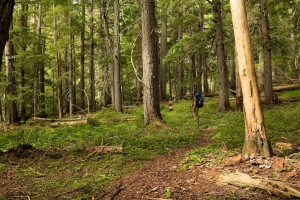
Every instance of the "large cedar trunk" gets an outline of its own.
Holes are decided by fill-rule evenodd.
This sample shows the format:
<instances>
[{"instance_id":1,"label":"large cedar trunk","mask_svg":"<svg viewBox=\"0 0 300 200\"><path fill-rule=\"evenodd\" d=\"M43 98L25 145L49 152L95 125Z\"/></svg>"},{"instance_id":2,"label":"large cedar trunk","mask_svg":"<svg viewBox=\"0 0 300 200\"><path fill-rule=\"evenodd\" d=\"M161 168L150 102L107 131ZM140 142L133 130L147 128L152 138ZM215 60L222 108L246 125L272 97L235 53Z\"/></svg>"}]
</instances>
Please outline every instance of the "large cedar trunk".
<instances>
[{"instance_id":1,"label":"large cedar trunk","mask_svg":"<svg viewBox=\"0 0 300 200\"><path fill-rule=\"evenodd\" d=\"M9 29L12 18L15 1L13 0L1 0L0 3L0 70L1 68L3 52L5 47L5 45L9 37Z\"/></svg>"},{"instance_id":2,"label":"large cedar trunk","mask_svg":"<svg viewBox=\"0 0 300 200\"><path fill-rule=\"evenodd\" d=\"M263 52L264 58L263 56L264 62L264 82L265 100L265 104L269 104L273 103L273 98L272 79L272 74L271 55L271 46L270 41L269 24L268 13L266 7L266 0L261 0L260 3L261 23L261 32L263 39Z\"/></svg>"},{"instance_id":3,"label":"large cedar trunk","mask_svg":"<svg viewBox=\"0 0 300 200\"><path fill-rule=\"evenodd\" d=\"M219 69L219 86L220 84L219 93L219 111L224 112L222 111L226 111L230 109L229 99L228 86L229 88L228 79L228 71L225 60L225 52L223 38L223 29L222 24L221 9L221 5L220 0L213 0L213 14L215 23L216 35L215 37L217 54L217 62Z\"/></svg>"},{"instance_id":4,"label":"large cedar trunk","mask_svg":"<svg viewBox=\"0 0 300 200\"><path fill-rule=\"evenodd\" d=\"M105 55L107 58L111 58L111 46L109 32L108 21L106 5L106 1L105 0L101 0L101 11L102 21L105 37ZM109 81L110 80L109 76L109 72L111 69L112 68L111 59L108 59L108 61L103 67L103 106L106 107L107 107L111 100L110 98L109 87L111 85Z\"/></svg>"},{"instance_id":5,"label":"large cedar trunk","mask_svg":"<svg viewBox=\"0 0 300 200\"><path fill-rule=\"evenodd\" d=\"M262 156L268 157L271 156L272 152L267 138L263 115L261 108L260 101L255 72L254 63L250 39L250 35L246 16L246 12L245 8L244 1L236 0L230 0L233 25L234 29L235 39L235 43L239 68L239 71L242 89L243 96L245 129L246 129L245 136L245 141L242 153L245 155L259 154Z\"/></svg>"},{"instance_id":6,"label":"large cedar trunk","mask_svg":"<svg viewBox=\"0 0 300 200\"><path fill-rule=\"evenodd\" d=\"M18 121L18 116L16 100L15 101L17 94L16 90L16 86L15 73L16 75L14 64L14 57L13 59L14 53L14 49L12 41L12 36L10 35L5 47L5 51L6 57L5 55L6 75L6 80L7 84L6 91L6 118L7 124L11 124L19 122Z\"/></svg>"},{"instance_id":7,"label":"large cedar trunk","mask_svg":"<svg viewBox=\"0 0 300 200\"><path fill-rule=\"evenodd\" d=\"M167 99L166 92L166 84L167 80L166 71L166 65L163 64L163 59L167 53L167 20L163 17L161 20L161 57L160 80L160 84L161 100L164 101Z\"/></svg>"},{"instance_id":8,"label":"large cedar trunk","mask_svg":"<svg viewBox=\"0 0 300 200\"><path fill-rule=\"evenodd\" d=\"M120 27L119 18L119 0L115 0L114 3L114 92L115 92L114 96L115 100L114 104L115 108L115 111L120 112L122 112L122 105L121 86L120 67L120 34L119 25Z\"/></svg>"},{"instance_id":9,"label":"large cedar trunk","mask_svg":"<svg viewBox=\"0 0 300 200\"><path fill-rule=\"evenodd\" d=\"M144 124L148 124L156 120L161 121L162 117L160 112L159 95L158 93L159 89L158 62L157 39L156 32L154 31L156 27L155 10L155 0L141 0L141 12L142 34L142 49L143 71L143 88L144 118Z\"/></svg>"}]
</instances>

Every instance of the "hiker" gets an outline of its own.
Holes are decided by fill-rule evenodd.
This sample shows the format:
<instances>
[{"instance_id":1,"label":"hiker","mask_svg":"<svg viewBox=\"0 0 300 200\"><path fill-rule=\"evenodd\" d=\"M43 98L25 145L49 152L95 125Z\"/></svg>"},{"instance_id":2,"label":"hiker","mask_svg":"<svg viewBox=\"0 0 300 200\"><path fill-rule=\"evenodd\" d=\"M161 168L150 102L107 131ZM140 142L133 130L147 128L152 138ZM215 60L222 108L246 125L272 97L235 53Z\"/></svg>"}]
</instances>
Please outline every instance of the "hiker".
<instances>
[{"instance_id":1,"label":"hiker","mask_svg":"<svg viewBox=\"0 0 300 200\"><path fill-rule=\"evenodd\" d=\"M200 93L196 92L193 98L193 103L192 108L193 106L193 111L194 121L198 123L196 124L199 125L199 117L198 112L199 108L203 107L204 103L204 99L201 95Z\"/></svg>"}]
</instances>

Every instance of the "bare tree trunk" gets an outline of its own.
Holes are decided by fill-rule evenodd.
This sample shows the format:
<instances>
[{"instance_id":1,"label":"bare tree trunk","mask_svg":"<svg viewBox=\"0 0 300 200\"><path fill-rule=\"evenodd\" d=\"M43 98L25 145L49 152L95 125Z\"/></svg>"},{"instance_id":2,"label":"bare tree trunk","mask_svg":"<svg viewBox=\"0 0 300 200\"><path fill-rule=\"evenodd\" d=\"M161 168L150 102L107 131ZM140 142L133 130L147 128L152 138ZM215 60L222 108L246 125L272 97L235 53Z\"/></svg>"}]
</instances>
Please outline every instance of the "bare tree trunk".
<instances>
[{"instance_id":1,"label":"bare tree trunk","mask_svg":"<svg viewBox=\"0 0 300 200\"><path fill-rule=\"evenodd\" d=\"M220 0L213 0L213 14L215 23L216 35L215 42L216 40L217 56L217 62L219 69L219 80L220 84L219 99L219 111L224 112L222 111L226 111L230 109L229 97L228 88L229 90L228 77L228 70L226 65L225 56L225 52L223 38L223 29L222 24L221 9L221 5Z\"/></svg>"},{"instance_id":2,"label":"bare tree trunk","mask_svg":"<svg viewBox=\"0 0 300 200\"><path fill-rule=\"evenodd\" d=\"M115 100L114 105L116 113L117 112L123 112L122 105L121 85L120 70L120 32L119 28L120 24L119 19L119 0L114 0L114 92L115 92L114 96Z\"/></svg>"},{"instance_id":3,"label":"bare tree trunk","mask_svg":"<svg viewBox=\"0 0 300 200\"><path fill-rule=\"evenodd\" d=\"M58 34L56 21L56 17L55 15L53 20L54 32L54 43L56 50L56 59L57 77L57 92L58 108L58 112L59 118L62 118L63 116L63 106L62 83L62 76L61 57L60 52L58 48ZM54 7L56 6L54 2Z\"/></svg>"},{"instance_id":4,"label":"bare tree trunk","mask_svg":"<svg viewBox=\"0 0 300 200\"><path fill-rule=\"evenodd\" d=\"M160 112L159 93L158 95L159 87L158 64L157 37L155 30L156 26L155 9L155 0L141 0L141 12L142 34L142 49L143 71L143 88L144 96L143 94L144 114L144 124L148 124L155 121L161 121L162 117Z\"/></svg>"},{"instance_id":5,"label":"bare tree trunk","mask_svg":"<svg viewBox=\"0 0 300 200\"><path fill-rule=\"evenodd\" d=\"M90 104L89 102L90 107L90 111L95 111L95 78L94 59L94 1L92 0L90 0L91 15L90 18L90 57L89 76L89 83L90 93L89 98Z\"/></svg>"},{"instance_id":6,"label":"bare tree trunk","mask_svg":"<svg viewBox=\"0 0 300 200\"><path fill-rule=\"evenodd\" d=\"M194 91L194 90L199 91L195 89L197 88L196 87L197 83L196 85L195 80L197 80L196 77L197 72L196 67L196 59L195 55L193 55L190 57L191 67L191 77L193 81L193 84L191 86L191 90ZM198 66L198 61L197 64Z\"/></svg>"},{"instance_id":7,"label":"bare tree trunk","mask_svg":"<svg viewBox=\"0 0 300 200\"><path fill-rule=\"evenodd\" d=\"M182 67L183 61L179 61L177 65L176 72L177 72L176 75L177 75L176 78L176 87L177 85L176 93L176 97L177 99L181 99L183 96L183 89L182 85L183 79L183 69ZM177 41L178 41L182 38L183 34L183 29L182 24L179 24L178 26L178 30Z\"/></svg>"},{"instance_id":8,"label":"bare tree trunk","mask_svg":"<svg viewBox=\"0 0 300 200\"><path fill-rule=\"evenodd\" d=\"M238 62L243 96L244 110L244 116L246 132L245 133L245 141L242 153L245 155L259 154L262 156L268 157L272 155L271 147L268 141L264 124L264 120L263 115L261 108L260 101L255 72L254 63L250 39L250 35L246 16L246 12L245 8L244 1L236 0L230 0L232 17L233 24L235 37L235 44Z\"/></svg>"},{"instance_id":9,"label":"bare tree trunk","mask_svg":"<svg viewBox=\"0 0 300 200\"><path fill-rule=\"evenodd\" d=\"M109 29L107 13L107 4L106 0L101 0L101 10L103 21L103 26L105 37L105 41L106 55L108 58L108 62L109 63L105 64L104 73L104 78L103 76L104 82L103 92L104 96L103 98L104 100L104 106L107 106L109 103L109 97L111 94L111 101L114 105L114 87L112 83L113 83L113 69L111 53L112 52L111 49L112 48L111 43L111 39L109 33ZM109 86L111 87L111 91L109 93Z\"/></svg>"},{"instance_id":10,"label":"bare tree trunk","mask_svg":"<svg viewBox=\"0 0 300 200\"><path fill-rule=\"evenodd\" d=\"M39 63L39 87L40 99L41 113L45 113L45 73L45 68L44 63L45 62L41 61ZM42 39L42 24L41 1L39 0L37 2L38 11L37 20L37 25L38 43L38 53L39 55L43 55L44 54L43 50L44 42Z\"/></svg>"},{"instance_id":11,"label":"bare tree trunk","mask_svg":"<svg viewBox=\"0 0 300 200\"><path fill-rule=\"evenodd\" d=\"M12 35L9 35L9 39L6 44L5 49L5 53L6 73L6 80L7 84L6 91L6 118L7 124L10 124L17 123L19 119L18 118L18 114L16 100L15 100L17 96L16 88L17 88L16 84L15 75L16 74L14 64L14 49L12 41ZM11 25L11 30L12 28L12 23Z\"/></svg>"},{"instance_id":12,"label":"bare tree trunk","mask_svg":"<svg viewBox=\"0 0 300 200\"><path fill-rule=\"evenodd\" d=\"M69 36L69 114L71 118L73 116L74 102L73 103L74 99L74 76L73 69L74 71L73 60L73 50L72 46L73 38L73 33L71 29L72 29L72 18L69 13L69 17Z\"/></svg>"},{"instance_id":13,"label":"bare tree trunk","mask_svg":"<svg viewBox=\"0 0 300 200\"><path fill-rule=\"evenodd\" d=\"M162 101L164 101L167 99L166 92L166 81L167 83L166 77L167 79L166 72L166 65L163 64L163 60L167 53L167 34L168 36L167 27L167 19L163 17L162 16L161 23L161 56L160 81L160 92L161 92L160 96Z\"/></svg>"},{"instance_id":14,"label":"bare tree trunk","mask_svg":"<svg viewBox=\"0 0 300 200\"><path fill-rule=\"evenodd\" d=\"M81 68L80 79L80 99L81 103L80 105L81 109L85 109L85 13L86 15L85 8L85 0L81 0L81 4L82 8L81 12L81 22L82 26L81 31L81 44L80 61Z\"/></svg>"},{"instance_id":15,"label":"bare tree trunk","mask_svg":"<svg viewBox=\"0 0 300 200\"><path fill-rule=\"evenodd\" d=\"M264 84L265 98L265 102L266 104L270 104L274 102L273 99L273 95L272 78L272 74L271 55L271 46L270 41L269 24L268 13L266 7L266 0L261 0L260 3L261 23L261 33L263 38L263 42L264 62Z\"/></svg>"}]
</instances>

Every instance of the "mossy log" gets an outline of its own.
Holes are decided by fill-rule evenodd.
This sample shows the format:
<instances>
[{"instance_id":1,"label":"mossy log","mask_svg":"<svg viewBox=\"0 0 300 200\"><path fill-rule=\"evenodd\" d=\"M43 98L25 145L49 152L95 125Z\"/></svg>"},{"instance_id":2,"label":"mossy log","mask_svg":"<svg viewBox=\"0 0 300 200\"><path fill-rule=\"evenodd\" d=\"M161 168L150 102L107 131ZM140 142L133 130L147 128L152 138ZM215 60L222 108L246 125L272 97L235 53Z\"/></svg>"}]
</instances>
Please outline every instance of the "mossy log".
<instances>
[{"instance_id":1,"label":"mossy log","mask_svg":"<svg viewBox=\"0 0 300 200\"><path fill-rule=\"evenodd\" d=\"M259 178L253 178L246 174L237 172L238 173L231 173L223 175L218 176L218 181L221 183L229 184L241 187L259 188L267 191L275 195L288 198L292 198L295 197L300 198L300 184L294 184L290 182L289 183L280 181L276 181L269 179L261 177Z\"/></svg>"},{"instance_id":2,"label":"mossy log","mask_svg":"<svg viewBox=\"0 0 300 200\"><path fill-rule=\"evenodd\" d=\"M62 125L68 126L72 126L80 124L87 124L87 119L82 119L80 120L66 121L67 120L63 121L52 122L51 121L50 126L54 127Z\"/></svg>"}]
</instances>

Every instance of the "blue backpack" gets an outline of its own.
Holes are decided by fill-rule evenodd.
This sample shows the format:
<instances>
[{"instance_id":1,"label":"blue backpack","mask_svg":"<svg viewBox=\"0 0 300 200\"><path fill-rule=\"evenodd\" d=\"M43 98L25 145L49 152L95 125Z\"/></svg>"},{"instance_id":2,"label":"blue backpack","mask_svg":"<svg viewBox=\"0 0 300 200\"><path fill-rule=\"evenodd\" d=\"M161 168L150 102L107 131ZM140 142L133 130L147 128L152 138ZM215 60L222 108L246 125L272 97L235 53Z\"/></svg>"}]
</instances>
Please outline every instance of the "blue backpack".
<instances>
[{"instance_id":1,"label":"blue backpack","mask_svg":"<svg viewBox=\"0 0 300 200\"><path fill-rule=\"evenodd\" d=\"M204 98L200 95L202 94L197 93L195 94L196 100L196 105L199 109L200 108L204 106Z\"/></svg>"}]
</instances>

